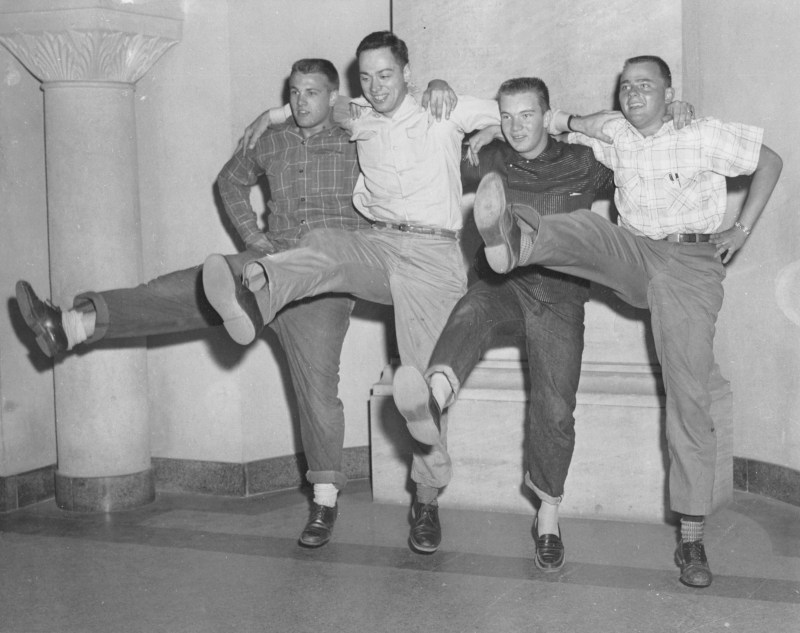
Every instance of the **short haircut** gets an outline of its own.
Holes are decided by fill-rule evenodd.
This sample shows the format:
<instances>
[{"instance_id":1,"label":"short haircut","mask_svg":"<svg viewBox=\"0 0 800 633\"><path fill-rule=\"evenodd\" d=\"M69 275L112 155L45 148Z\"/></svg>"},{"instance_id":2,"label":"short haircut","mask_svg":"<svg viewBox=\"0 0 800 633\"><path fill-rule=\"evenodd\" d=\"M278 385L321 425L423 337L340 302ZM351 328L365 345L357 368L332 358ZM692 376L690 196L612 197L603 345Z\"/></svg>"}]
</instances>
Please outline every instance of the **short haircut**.
<instances>
[{"instance_id":1,"label":"short haircut","mask_svg":"<svg viewBox=\"0 0 800 633\"><path fill-rule=\"evenodd\" d=\"M510 95L522 93L532 92L536 94L543 112L550 110L549 91L547 86L544 81L539 78L533 77L521 77L509 79L503 82L497 92L497 101L504 95Z\"/></svg>"},{"instance_id":2,"label":"short haircut","mask_svg":"<svg viewBox=\"0 0 800 633\"><path fill-rule=\"evenodd\" d=\"M388 48L401 67L405 67L409 62L409 55L407 46L404 41L389 31L378 31L370 34L363 39L358 46L356 52L357 59L362 52L384 48Z\"/></svg>"},{"instance_id":3,"label":"short haircut","mask_svg":"<svg viewBox=\"0 0 800 633\"><path fill-rule=\"evenodd\" d=\"M328 59L314 58L307 58L296 61L292 66L290 75L297 73L304 74L320 73L325 76L333 90L338 90L340 81L338 72L333 64Z\"/></svg>"},{"instance_id":4,"label":"short haircut","mask_svg":"<svg viewBox=\"0 0 800 633\"><path fill-rule=\"evenodd\" d=\"M660 57L653 55L642 55L641 56L631 57L624 62L623 71L630 65L649 62L657 65L662 76L665 81L666 87L671 87L672 83L672 78L670 69L666 62Z\"/></svg>"}]
</instances>

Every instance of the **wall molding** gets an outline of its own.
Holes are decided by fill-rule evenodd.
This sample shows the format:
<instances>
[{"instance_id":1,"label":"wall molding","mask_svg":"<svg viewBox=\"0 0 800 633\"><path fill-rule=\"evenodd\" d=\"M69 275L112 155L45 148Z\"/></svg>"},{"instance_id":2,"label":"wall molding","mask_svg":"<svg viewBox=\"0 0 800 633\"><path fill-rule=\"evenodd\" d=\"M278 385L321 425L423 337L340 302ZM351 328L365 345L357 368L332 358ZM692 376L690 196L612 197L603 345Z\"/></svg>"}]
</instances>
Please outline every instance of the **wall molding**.
<instances>
[{"instance_id":1,"label":"wall molding","mask_svg":"<svg viewBox=\"0 0 800 633\"><path fill-rule=\"evenodd\" d=\"M796 506L800 506L800 471L770 463L746 458L734 457L734 489L757 494Z\"/></svg>"},{"instance_id":2,"label":"wall molding","mask_svg":"<svg viewBox=\"0 0 800 633\"><path fill-rule=\"evenodd\" d=\"M299 487L305 484L306 461L302 453L240 464L168 458L151 458L157 492L222 495L227 496L246 496ZM739 457L733 457L734 489L767 497L792 505L800 507L800 471L762 461ZM43 501L54 498L56 465L51 465L16 475L0 477L0 512L9 512ZM368 446L344 448L344 473L351 479L370 478L370 454Z\"/></svg>"}]
</instances>

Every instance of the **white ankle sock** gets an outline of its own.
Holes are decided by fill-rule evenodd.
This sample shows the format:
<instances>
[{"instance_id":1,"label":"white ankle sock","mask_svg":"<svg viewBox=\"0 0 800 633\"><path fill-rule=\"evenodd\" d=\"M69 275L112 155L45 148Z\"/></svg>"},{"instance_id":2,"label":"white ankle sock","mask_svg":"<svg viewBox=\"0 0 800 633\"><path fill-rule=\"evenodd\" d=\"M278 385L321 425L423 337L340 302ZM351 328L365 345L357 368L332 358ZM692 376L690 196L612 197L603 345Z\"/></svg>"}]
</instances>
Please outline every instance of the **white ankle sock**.
<instances>
[{"instance_id":1,"label":"white ankle sock","mask_svg":"<svg viewBox=\"0 0 800 633\"><path fill-rule=\"evenodd\" d=\"M334 484L330 483L315 483L313 487L314 489L314 503L324 506L331 507L336 506L338 493L338 490Z\"/></svg>"},{"instance_id":2,"label":"white ankle sock","mask_svg":"<svg viewBox=\"0 0 800 633\"><path fill-rule=\"evenodd\" d=\"M85 313L71 309L62 312L62 325L67 338L67 349L71 349L76 345L85 341L88 337L84 321L84 315Z\"/></svg>"},{"instance_id":3,"label":"white ankle sock","mask_svg":"<svg viewBox=\"0 0 800 633\"><path fill-rule=\"evenodd\" d=\"M429 383L432 395L442 411L443 411L448 404L453 393L451 385L445 374L440 372L437 372L431 375Z\"/></svg>"},{"instance_id":4,"label":"white ankle sock","mask_svg":"<svg viewBox=\"0 0 800 633\"><path fill-rule=\"evenodd\" d=\"M538 513L537 524L538 535L551 534L559 535L558 520L558 504L551 504L542 500Z\"/></svg>"}]
</instances>

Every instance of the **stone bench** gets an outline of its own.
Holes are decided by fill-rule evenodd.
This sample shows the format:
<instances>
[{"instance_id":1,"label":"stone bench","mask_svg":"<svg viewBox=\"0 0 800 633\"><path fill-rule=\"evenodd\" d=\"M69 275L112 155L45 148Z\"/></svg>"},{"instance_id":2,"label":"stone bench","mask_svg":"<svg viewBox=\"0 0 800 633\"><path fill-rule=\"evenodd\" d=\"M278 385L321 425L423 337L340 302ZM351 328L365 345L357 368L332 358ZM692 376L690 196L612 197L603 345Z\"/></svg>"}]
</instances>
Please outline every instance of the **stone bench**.
<instances>
[{"instance_id":1,"label":"stone bench","mask_svg":"<svg viewBox=\"0 0 800 633\"><path fill-rule=\"evenodd\" d=\"M584 363L577 400L576 419L576 445L561 510L563 516L661 522L669 518L666 481L667 457L664 430L664 399L658 366L640 363ZM523 483L524 470L522 453L527 405L526 370L524 358L490 358L481 361L464 385L458 401L450 408L448 445L453 462L454 478L441 497L442 506L509 512L532 513L532 504ZM387 365L379 382L373 386L370 407L371 452L373 497L375 501L408 504L413 487L408 479L412 442L392 399L392 380L396 365ZM714 504L718 508L731 500L733 488L732 447L732 414L729 400L717 404L726 412L717 423L718 443Z\"/></svg>"}]
</instances>

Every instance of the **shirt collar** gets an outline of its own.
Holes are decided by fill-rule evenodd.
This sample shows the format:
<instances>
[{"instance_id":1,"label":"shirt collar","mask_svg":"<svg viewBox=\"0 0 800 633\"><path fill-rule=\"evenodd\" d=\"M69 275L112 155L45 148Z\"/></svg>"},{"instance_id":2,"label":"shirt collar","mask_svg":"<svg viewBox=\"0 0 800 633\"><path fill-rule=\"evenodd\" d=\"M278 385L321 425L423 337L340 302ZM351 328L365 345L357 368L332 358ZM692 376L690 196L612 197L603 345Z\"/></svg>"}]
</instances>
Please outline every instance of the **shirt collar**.
<instances>
[{"instance_id":1,"label":"shirt collar","mask_svg":"<svg viewBox=\"0 0 800 633\"><path fill-rule=\"evenodd\" d=\"M666 136L675 133L674 123L671 120L663 123L659 130L654 134L649 136L645 136L628 121L625 119L625 128L628 132L628 135L636 138L642 140L649 138L654 138L662 136Z\"/></svg>"},{"instance_id":2,"label":"shirt collar","mask_svg":"<svg viewBox=\"0 0 800 633\"><path fill-rule=\"evenodd\" d=\"M543 151L533 159L526 159L517 152L506 142L503 143L507 153L507 158L513 158L516 162L526 161L530 163L542 161L543 162L549 162L558 157L561 151L561 144L557 142L550 136L547 137L547 145Z\"/></svg>"},{"instance_id":3,"label":"shirt collar","mask_svg":"<svg viewBox=\"0 0 800 633\"><path fill-rule=\"evenodd\" d=\"M322 130L308 137L303 137L300 127L293 124L287 127L292 132L303 139L308 140L319 138L330 137L339 134L347 134L336 124L334 124L330 127Z\"/></svg>"},{"instance_id":4,"label":"shirt collar","mask_svg":"<svg viewBox=\"0 0 800 633\"><path fill-rule=\"evenodd\" d=\"M419 109L419 104L415 97L409 92L405 96L400 106L392 117L386 117L374 111L374 110L368 100L363 96L351 99L351 103L352 103L360 107L366 107L372 109L371 113L375 118L394 119L398 119L411 113Z\"/></svg>"}]
</instances>

